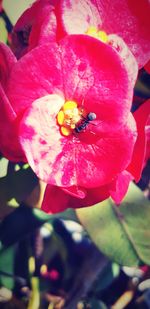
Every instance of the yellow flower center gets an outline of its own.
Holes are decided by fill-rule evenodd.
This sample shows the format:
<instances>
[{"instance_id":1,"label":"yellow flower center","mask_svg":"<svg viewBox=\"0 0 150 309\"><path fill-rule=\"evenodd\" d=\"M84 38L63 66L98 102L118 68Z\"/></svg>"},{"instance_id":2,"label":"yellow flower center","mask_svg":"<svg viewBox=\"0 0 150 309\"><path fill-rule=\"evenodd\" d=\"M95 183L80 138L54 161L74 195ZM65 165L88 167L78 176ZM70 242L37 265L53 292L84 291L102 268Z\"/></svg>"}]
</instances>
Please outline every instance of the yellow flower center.
<instances>
[{"instance_id":1,"label":"yellow flower center","mask_svg":"<svg viewBox=\"0 0 150 309\"><path fill-rule=\"evenodd\" d=\"M86 33L86 34L99 39L103 42L106 43L108 42L108 37L106 33L107 32L101 31L99 31L96 27L92 26L90 27L89 27Z\"/></svg>"},{"instance_id":2,"label":"yellow flower center","mask_svg":"<svg viewBox=\"0 0 150 309\"><path fill-rule=\"evenodd\" d=\"M84 112L83 108L80 108L78 107L76 102L74 101L66 101L61 109L57 115L57 123L59 124L60 128L60 132L61 132L63 136L69 136L75 128L77 123L79 123L81 120L84 113Z\"/></svg>"}]
</instances>

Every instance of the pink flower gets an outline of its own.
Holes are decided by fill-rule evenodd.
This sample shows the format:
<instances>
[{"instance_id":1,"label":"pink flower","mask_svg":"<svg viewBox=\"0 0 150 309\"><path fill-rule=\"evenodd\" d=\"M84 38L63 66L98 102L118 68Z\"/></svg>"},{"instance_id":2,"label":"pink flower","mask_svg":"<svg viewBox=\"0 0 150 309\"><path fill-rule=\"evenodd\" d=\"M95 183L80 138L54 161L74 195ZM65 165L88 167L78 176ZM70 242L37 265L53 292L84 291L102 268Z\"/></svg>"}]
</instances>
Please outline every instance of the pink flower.
<instances>
[{"instance_id":1,"label":"pink flower","mask_svg":"<svg viewBox=\"0 0 150 309\"><path fill-rule=\"evenodd\" d=\"M34 3L32 7L23 13L14 28L13 33L13 49L18 57L19 57L36 46L51 41L57 41L68 34L83 34L87 33L93 36L98 37L103 41L111 40L111 35L116 35L121 37L126 43L136 58L140 68L150 59L150 8L150 4L149 0L138 1L134 0L113 0L113 4L111 0L86 0L63 0L57 1L39 0Z\"/></svg>"},{"instance_id":2,"label":"pink flower","mask_svg":"<svg viewBox=\"0 0 150 309\"><path fill-rule=\"evenodd\" d=\"M133 88L137 74L136 63L131 53L126 49L126 57L122 58L115 48L87 35L71 35L60 41L59 45L52 43L39 46L28 53L17 62L7 47L1 46L0 57L5 79L1 78L1 107L9 106L7 123L6 124L7 110L5 114L5 119L0 135L1 151L13 161L25 154L27 160L38 177L48 184L47 190L52 198L59 191L59 203L53 211L67 207L87 206L106 198L111 194L117 202L121 200L125 193L129 182L134 176L130 175L126 170L131 161L137 134L136 123L130 111L133 93ZM3 135L7 127L7 136ZM67 199L64 206L62 202ZM7 63L10 70L7 70Z\"/></svg>"}]
</instances>

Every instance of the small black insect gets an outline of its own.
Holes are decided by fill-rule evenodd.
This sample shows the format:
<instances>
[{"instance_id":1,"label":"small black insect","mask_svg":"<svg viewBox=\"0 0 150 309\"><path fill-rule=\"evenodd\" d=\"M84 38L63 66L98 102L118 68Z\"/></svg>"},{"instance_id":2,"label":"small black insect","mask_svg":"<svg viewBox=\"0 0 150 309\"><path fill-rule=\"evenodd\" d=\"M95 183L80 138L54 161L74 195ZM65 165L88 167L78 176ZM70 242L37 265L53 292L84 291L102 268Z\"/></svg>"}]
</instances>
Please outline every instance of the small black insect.
<instances>
[{"instance_id":1,"label":"small black insect","mask_svg":"<svg viewBox=\"0 0 150 309\"><path fill-rule=\"evenodd\" d=\"M96 114L92 112L90 112L90 114L89 112L85 118L83 116L83 120L74 128L76 129L74 129L76 133L79 133L85 129L89 123L91 121L96 119Z\"/></svg>"}]
</instances>

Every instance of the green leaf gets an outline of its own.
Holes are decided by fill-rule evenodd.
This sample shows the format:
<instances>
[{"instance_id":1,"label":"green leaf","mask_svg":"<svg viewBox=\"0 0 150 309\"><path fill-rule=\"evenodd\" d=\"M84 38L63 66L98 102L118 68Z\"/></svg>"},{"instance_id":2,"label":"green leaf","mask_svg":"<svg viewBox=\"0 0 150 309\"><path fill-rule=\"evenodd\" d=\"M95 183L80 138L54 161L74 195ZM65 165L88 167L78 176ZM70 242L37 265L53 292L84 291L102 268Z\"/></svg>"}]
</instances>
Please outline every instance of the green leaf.
<instances>
[{"instance_id":1,"label":"green leaf","mask_svg":"<svg viewBox=\"0 0 150 309\"><path fill-rule=\"evenodd\" d=\"M53 214L50 216L54 219L58 218L66 220L71 220L77 222L78 222L78 218L77 218L75 210L71 208L67 209L65 211L58 213Z\"/></svg>"},{"instance_id":2,"label":"green leaf","mask_svg":"<svg viewBox=\"0 0 150 309\"><path fill-rule=\"evenodd\" d=\"M15 287L14 286L15 283L13 275L14 275L14 263L15 251L15 247L11 247L9 248L0 254L0 285L5 287L11 290ZM6 275L2 273L5 272L12 274L12 276L4 276Z\"/></svg>"},{"instance_id":3,"label":"green leaf","mask_svg":"<svg viewBox=\"0 0 150 309\"><path fill-rule=\"evenodd\" d=\"M142 192L135 184L131 183L127 194L120 206L118 208L111 199L106 200L94 206L75 210L80 221L87 231L93 241L102 252L115 262L121 265L132 266L137 266L140 262L150 265L150 202L144 197Z\"/></svg>"},{"instance_id":4,"label":"green leaf","mask_svg":"<svg viewBox=\"0 0 150 309\"><path fill-rule=\"evenodd\" d=\"M1 17L0 18L0 32L1 36L0 37L0 41L4 43L7 43L8 36L8 32L6 27L6 23L4 19Z\"/></svg>"}]
</instances>

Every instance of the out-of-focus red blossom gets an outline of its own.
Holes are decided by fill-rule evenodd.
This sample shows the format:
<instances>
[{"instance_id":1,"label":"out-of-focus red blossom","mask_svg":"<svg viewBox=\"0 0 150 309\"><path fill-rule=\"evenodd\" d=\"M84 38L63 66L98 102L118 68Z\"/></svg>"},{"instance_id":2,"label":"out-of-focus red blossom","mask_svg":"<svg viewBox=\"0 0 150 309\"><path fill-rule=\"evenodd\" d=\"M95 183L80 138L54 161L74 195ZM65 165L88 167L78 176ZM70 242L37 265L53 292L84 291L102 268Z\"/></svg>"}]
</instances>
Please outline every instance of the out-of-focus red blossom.
<instances>
[{"instance_id":1,"label":"out-of-focus red blossom","mask_svg":"<svg viewBox=\"0 0 150 309\"><path fill-rule=\"evenodd\" d=\"M146 151L145 160L144 161L146 166L147 161L150 160L150 118L149 116L145 130L146 132Z\"/></svg>"},{"instance_id":2,"label":"out-of-focus red blossom","mask_svg":"<svg viewBox=\"0 0 150 309\"><path fill-rule=\"evenodd\" d=\"M146 149L145 164L146 164L149 159L150 161L150 125L146 127L146 134L147 140Z\"/></svg>"},{"instance_id":3,"label":"out-of-focus red blossom","mask_svg":"<svg viewBox=\"0 0 150 309\"><path fill-rule=\"evenodd\" d=\"M140 68L150 59L150 17L150 4L149 0L135 1L137 0L112 0L86 0L88 1L80 0L75 1L73 0L64 1L66 0L60 0L60 25L59 27L63 28L64 33L70 34L79 33L85 33L90 26L96 26L100 30L105 31L108 35L112 34L116 34L123 38L126 43L136 58Z\"/></svg>"},{"instance_id":4,"label":"out-of-focus red blossom","mask_svg":"<svg viewBox=\"0 0 150 309\"><path fill-rule=\"evenodd\" d=\"M1 150L5 156L6 153L6 155L10 160L14 160L14 154L12 153L15 153L15 160L18 161L25 160L25 156L21 146L18 140L18 126L17 124L19 120L14 110L9 101L5 92L5 88L9 79L11 68L15 65L17 61L15 57L9 48L5 45L1 43L0 46L0 111L1 109L0 116L0 152Z\"/></svg>"},{"instance_id":5,"label":"out-of-focus red blossom","mask_svg":"<svg viewBox=\"0 0 150 309\"><path fill-rule=\"evenodd\" d=\"M135 144L133 154L133 159L129 165L127 169L133 176L134 174L134 179L137 181L139 181L141 173L141 166L143 170L143 168L145 163L145 156L149 155L148 154L148 146L146 151L146 145L148 145L148 136L149 136L148 129L148 124L150 112L150 99L148 100L140 106L141 107L134 112L134 117L137 125L138 133L138 137Z\"/></svg>"},{"instance_id":6,"label":"out-of-focus red blossom","mask_svg":"<svg viewBox=\"0 0 150 309\"><path fill-rule=\"evenodd\" d=\"M144 67L146 71L150 74L150 61L148 61Z\"/></svg>"},{"instance_id":7,"label":"out-of-focus red blossom","mask_svg":"<svg viewBox=\"0 0 150 309\"><path fill-rule=\"evenodd\" d=\"M0 0L0 12L2 12L3 8L3 3L2 5L3 0Z\"/></svg>"},{"instance_id":8,"label":"out-of-focus red blossom","mask_svg":"<svg viewBox=\"0 0 150 309\"><path fill-rule=\"evenodd\" d=\"M38 0L29 8L23 13L13 28L12 35L12 41L11 43L12 49L18 59L22 56L27 52L38 45L43 44L47 42L56 41L56 16L54 11L54 7L57 1L55 0Z\"/></svg>"},{"instance_id":9,"label":"out-of-focus red blossom","mask_svg":"<svg viewBox=\"0 0 150 309\"><path fill-rule=\"evenodd\" d=\"M150 58L150 4L149 0L142 0L138 1L134 0L113 0L113 2L110 0L86 0L88 1L80 0L63 0L57 1L39 0L34 3L32 7L25 12L20 18L14 28L13 43L13 48L19 58L23 54L37 45L45 43L47 41L56 39L58 40L68 34L85 34L93 25L98 30L106 32L108 36L108 40L111 39L111 35L115 34L122 37L136 58L140 68L143 67Z\"/></svg>"}]
</instances>

